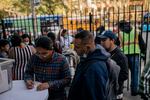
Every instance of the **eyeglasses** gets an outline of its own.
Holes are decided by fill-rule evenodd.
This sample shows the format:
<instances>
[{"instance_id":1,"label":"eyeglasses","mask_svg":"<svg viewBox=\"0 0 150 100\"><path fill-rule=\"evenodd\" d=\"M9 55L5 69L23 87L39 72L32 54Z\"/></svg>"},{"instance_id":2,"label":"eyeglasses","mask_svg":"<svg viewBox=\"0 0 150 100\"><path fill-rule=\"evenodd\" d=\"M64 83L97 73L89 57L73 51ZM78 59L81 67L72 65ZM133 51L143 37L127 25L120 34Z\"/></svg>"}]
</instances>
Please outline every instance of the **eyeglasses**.
<instances>
[{"instance_id":1,"label":"eyeglasses","mask_svg":"<svg viewBox=\"0 0 150 100\"><path fill-rule=\"evenodd\" d=\"M49 54L49 52L44 52L40 53L38 52L34 55L36 55L40 57L44 57L44 58L48 56Z\"/></svg>"}]
</instances>

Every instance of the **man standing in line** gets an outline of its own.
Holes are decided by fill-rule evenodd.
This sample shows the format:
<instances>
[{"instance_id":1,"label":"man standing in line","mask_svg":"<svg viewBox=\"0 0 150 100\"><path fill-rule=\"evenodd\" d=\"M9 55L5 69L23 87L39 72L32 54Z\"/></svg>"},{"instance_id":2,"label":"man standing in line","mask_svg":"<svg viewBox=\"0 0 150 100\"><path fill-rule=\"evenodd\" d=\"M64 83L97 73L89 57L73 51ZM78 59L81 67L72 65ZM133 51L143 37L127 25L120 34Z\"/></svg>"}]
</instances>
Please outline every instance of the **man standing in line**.
<instances>
[{"instance_id":1,"label":"man standing in line","mask_svg":"<svg viewBox=\"0 0 150 100\"><path fill-rule=\"evenodd\" d=\"M72 84L70 89L69 94L68 100L106 100L106 94L107 96L106 89L106 84L108 80L108 72L106 64L106 62L109 57L109 55L102 53L101 49L97 48L96 47L94 41L94 37L92 33L88 31L83 30L75 35L74 46L75 50L80 57L80 62L77 67L74 79L73 78Z\"/></svg>"},{"instance_id":2,"label":"man standing in line","mask_svg":"<svg viewBox=\"0 0 150 100\"><path fill-rule=\"evenodd\" d=\"M114 60L117 64L118 65L119 65L121 69L119 75L118 79L119 87L118 91L117 92L117 100L122 100L123 98L123 93L124 81L127 80L128 76L128 62L127 58L121 51L119 47L118 48L116 44L115 46L115 44L117 37L112 31L108 30L106 31L104 31L101 35L97 36L101 39L98 40L100 40L99 42L111 55L111 57L110 58Z\"/></svg>"}]
</instances>

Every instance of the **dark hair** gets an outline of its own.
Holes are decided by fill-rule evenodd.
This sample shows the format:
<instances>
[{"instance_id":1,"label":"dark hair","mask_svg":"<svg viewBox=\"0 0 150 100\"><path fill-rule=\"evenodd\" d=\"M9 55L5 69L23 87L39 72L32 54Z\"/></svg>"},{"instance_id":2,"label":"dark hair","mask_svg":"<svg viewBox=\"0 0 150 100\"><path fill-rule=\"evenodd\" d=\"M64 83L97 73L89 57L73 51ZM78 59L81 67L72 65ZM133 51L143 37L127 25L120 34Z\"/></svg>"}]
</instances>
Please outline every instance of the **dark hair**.
<instances>
[{"instance_id":1,"label":"dark hair","mask_svg":"<svg viewBox=\"0 0 150 100\"><path fill-rule=\"evenodd\" d=\"M48 32L48 29L46 28L42 28L42 32Z\"/></svg>"},{"instance_id":2,"label":"dark hair","mask_svg":"<svg viewBox=\"0 0 150 100\"><path fill-rule=\"evenodd\" d=\"M0 48L5 46L5 45L9 44L9 41L5 39L0 39Z\"/></svg>"},{"instance_id":3,"label":"dark hair","mask_svg":"<svg viewBox=\"0 0 150 100\"><path fill-rule=\"evenodd\" d=\"M60 48L60 44L54 40L56 40L56 36L55 33L51 32L50 31L47 35L53 42L53 47L54 51L59 52L57 53L62 53L62 49Z\"/></svg>"},{"instance_id":4,"label":"dark hair","mask_svg":"<svg viewBox=\"0 0 150 100\"><path fill-rule=\"evenodd\" d=\"M51 38L52 41L55 41L56 38L55 33L52 32L48 32L47 36L50 38Z\"/></svg>"},{"instance_id":5,"label":"dark hair","mask_svg":"<svg viewBox=\"0 0 150 100\"><path fill-rule=\"evenodd\" d=\"M80 32L75 35L75 39L81 39L83 43L89 43L89 41L92 42L90 41L94 41L94 37L92 33L90 31L84 30Z\"/></svg>"},{"instance_id":6,"label":"dark hair","mask_svg":"<svg viewBox=\"0 0 150 100\"><path fill-rule=\"evenodd\" d=\"M22 37L22 39L29 38L29 44L27 45L33 45L32 42L31 38L28 34L24 34L20 37Z\"/></svg>"},{"instance_id":7,"label":"dark hair","mask_svg":"<svg viewBox=\"0 0 150 100\"><path fill-rule=\"evenodd\" d=\"M29 38L30 40L30 36L28 34L24 34L21 36L24 40L24 38Z\"/></svg>"},{"instance_id":8,"label":"dark hair","mask_svg":"<svg viewBox=\"0 0 150 100\"><path fill-rule=\"evenodd\" d=\"M52 50L53 48L53 41L49 38L45 36L42 36L38 38L35 40L35 47L39 47L43 48L47 50Z\"/></svg>"},{"instance_id":9,"label":"dark hair","mask_svg":"<svg viewBox=\"0 0 150 100\"><path fill-rule=\"evenodd\" d=\"M11 43L13 47L17 46L21 46L20 45L22 41L21 36L20 36L17 34L16 34L12 36L11 39Z\"/></svg>"}]
</instances>

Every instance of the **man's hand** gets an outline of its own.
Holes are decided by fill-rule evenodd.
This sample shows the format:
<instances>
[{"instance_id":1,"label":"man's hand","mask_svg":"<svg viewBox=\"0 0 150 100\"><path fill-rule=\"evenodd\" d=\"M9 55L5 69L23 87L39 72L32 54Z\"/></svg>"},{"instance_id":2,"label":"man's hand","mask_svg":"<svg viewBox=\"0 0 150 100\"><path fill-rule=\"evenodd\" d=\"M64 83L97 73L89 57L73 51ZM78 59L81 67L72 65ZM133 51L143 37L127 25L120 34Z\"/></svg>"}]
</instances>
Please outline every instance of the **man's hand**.
<instances>
[{"instance_id":1,"label":"man's hand","mask_svg":"<svg viewBox=\"0 0 150 100\"><path fill-rule=\"evenodd\" d=\"M34 87L34 82L31 80L27 80L26 83L26 87L29 89L33 89Z\"/></svg>"},{"instance_id":2,"label":"man's hand","mask_svg":"<svg viewBox=\"0 0 150 100\"><path fill-rule=\"evenodd\" d=\"M39 91L44 90L49 88L49 84L47 82L45 83L39 84L37 87L37 91Z\"/></svg>"}]
</instances>

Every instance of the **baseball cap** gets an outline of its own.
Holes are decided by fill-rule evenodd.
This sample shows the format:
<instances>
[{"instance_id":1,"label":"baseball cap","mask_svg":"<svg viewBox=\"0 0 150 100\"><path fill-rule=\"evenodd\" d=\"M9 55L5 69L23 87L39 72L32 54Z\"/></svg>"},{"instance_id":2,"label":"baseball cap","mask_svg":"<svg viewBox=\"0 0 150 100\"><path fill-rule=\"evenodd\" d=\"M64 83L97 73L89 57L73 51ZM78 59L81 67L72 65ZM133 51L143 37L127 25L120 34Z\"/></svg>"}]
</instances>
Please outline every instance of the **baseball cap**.
<instances>
[{"instance_id":1,"label":"baseball cap","mask_svg":"<svg viewBox=\"0 0 150 100\"><path fill-rule=\"evenodd\" d=\"M114 33L110 30L106 30L108 31L103 31L101 35L97 36L102 39L109 38L116 40L117 38L118 37L114 34L116 33Z\"/></svg>"}]
</instances>

